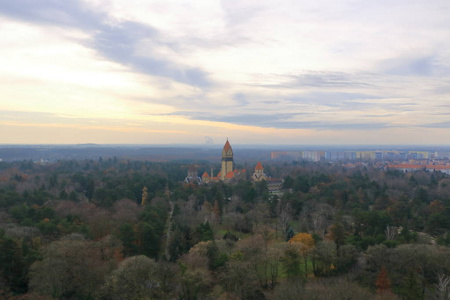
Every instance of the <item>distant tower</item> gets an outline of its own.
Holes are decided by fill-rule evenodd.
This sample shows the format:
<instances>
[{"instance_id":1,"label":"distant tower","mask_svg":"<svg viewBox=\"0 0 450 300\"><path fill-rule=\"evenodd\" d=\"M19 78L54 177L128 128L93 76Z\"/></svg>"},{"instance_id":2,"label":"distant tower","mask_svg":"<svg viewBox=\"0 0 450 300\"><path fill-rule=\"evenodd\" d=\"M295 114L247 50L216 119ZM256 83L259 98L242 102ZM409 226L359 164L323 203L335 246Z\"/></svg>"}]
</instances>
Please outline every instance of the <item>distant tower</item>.
<instances>
[{"instance_id":1,"label":"distant tower","mask_svg":"<svg viewBox=\"0 0 450 300\"><path fill-rule=\"evenodd\" d=\"M226 175L230 172L233 172L233 152L230 144L228 140L228 138L222 150L222 163L221 170L220 174L221 180L224 180Z\"/></svg>"},{"instance_id":2,"label":"distant tower","mask_svg":"<svg viewBox=\"0 0 450 300\"><path fill-rule=\"evenodd\" d=\"M265 173L264 174L264 169L261 163L262 162L258 162L255 168L254 174L252 176L252 180L254 181L258 181L267 180L267 177Z\"/></svg>"}]
</instances>

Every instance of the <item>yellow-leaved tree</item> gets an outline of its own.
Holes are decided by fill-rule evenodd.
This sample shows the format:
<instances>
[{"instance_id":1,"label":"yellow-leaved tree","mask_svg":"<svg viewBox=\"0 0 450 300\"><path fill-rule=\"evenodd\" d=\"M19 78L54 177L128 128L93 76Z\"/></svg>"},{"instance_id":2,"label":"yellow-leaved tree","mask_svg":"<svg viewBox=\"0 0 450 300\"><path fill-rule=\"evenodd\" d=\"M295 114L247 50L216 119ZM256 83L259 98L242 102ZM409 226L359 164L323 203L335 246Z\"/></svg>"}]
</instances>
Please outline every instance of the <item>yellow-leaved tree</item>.
<instances>
[{"instance_id":1,"label":"yellow-leaved tree","mask_svg":"<svg viewBox=\"0 0 450 300\"><path fill-rule=\"evenodd\" d=\"M147 198L148 198L148 191L147 187L144 186L143 190L141 191L143 191L142 196L141 206L145 206Z\"/></svg>"},{"instance_id":2,"label":"yellow-leaved tree","mask_svg":"<svg viewBox=\"0 0 450 300\"><path fill-rule=\"evenodd\" d=\"M295 245L299 250L304 259L305 271L305 276L307 276L307 258L309 253L311 252L315 245L315 241L311 234L307 233L299 233L294 236L288 241L291 244Z\"/></svg>"}]
</instances>

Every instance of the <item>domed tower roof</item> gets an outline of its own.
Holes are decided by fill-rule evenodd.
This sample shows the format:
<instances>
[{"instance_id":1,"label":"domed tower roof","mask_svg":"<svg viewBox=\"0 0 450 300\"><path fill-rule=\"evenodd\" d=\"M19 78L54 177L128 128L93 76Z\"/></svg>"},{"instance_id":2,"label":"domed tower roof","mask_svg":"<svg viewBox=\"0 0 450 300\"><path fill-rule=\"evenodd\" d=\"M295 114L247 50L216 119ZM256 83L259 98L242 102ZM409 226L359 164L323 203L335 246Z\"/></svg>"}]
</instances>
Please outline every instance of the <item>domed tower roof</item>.
<instances>
[{"instance_id":1,"label":"domed tower roof","mask_svg":"<svg viewBox=\"0 0 450 300\"><path fill-rule=\"evenodd\" d=\"M233 153L232 148L228 140L228 138L223 148L222 153L222 158L227 157L233 157Z\"/></svg>"}]
</instances>

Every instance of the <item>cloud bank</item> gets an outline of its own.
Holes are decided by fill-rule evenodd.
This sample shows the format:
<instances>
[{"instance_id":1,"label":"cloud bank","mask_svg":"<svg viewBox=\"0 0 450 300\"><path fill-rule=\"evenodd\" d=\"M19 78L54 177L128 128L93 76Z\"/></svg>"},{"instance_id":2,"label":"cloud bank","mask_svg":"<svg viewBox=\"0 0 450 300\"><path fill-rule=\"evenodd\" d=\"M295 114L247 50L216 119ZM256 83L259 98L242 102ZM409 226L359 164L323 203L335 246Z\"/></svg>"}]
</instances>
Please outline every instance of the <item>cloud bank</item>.
<instances>
[{"instance_id":1,"label":"cloud bank","mask_svg":"<svg viewBox=\"0 0 450 300\"><path fill-rule=\"evenodd\" d=\"M0 99L2 139L6 142L19 140L6 132L21 132L17 128L21 123L23 142L32 134L22 124L34 124L64 133L67 126L84 128L94 121L130 131L130 139L110 136L111 142L141 142L142 134L154 144L174 141L207 143L234 135L239 142L327 143L339 134L341 143L367 143L365 134L374 137L370 142L384 143L382 139L411 143L418 139L417 132L428 135L426 143L442 143L442 138L429 132L449 134L450 64L450 19L450 6L447 1L405 1L368 3L364 1L320 1L312 3L260 1L215 1L187 3L183 1L70 0L66 1L38 0L3 1L0 5L0 35L3 50L0 91L5 96ZM172 133L167 137L150 135L165 130Z\"/></svg>"}]
</instances>

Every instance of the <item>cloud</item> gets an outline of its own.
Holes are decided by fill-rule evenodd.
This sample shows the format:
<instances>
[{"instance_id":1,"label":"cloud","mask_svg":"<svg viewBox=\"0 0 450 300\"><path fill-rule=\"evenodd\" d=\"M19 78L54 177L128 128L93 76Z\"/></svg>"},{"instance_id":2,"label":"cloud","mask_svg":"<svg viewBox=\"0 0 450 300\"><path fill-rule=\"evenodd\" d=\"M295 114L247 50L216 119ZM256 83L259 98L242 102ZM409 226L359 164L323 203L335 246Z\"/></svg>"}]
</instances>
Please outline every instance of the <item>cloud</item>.
<instances>
[{"instance_id":1,"label":"cloud","mask_svg":"<svg viewBox=\"0 0 450 300\"><path fill-rule=\"evenodd\" d=\"M210 144L210 145L214 144L213 138L212 138L209 136L205 136L205 144Z\"/></svg>"},{"instance_id":2,"label":"cloud","mask_svg":"<svg viewBox=\"0 0 450 300\"><path fill-rule=\"evenodd\" d=\"M363 86L367 87L371 85L367 82L364 82L359 78L353 74L351 74L340 72L314 72L312 73L302 74L291 76L291 81L290 86L301 86L324 87L348 87Z\"/></svg>"},{"instance_id":3,"label":"cloud","mask_svg":"<svg viewBox=\"0 0 450 300\"><path fill-rule=\"evenodd\" d=\"M116 26L103 25L99 27L102 30L94 36L94 42L89 45L107 58L114 61L133 68L133 69L146 74L170 78L175 81L195 86L206 87L210 86L211 82L208 78L207 73L198 68L187 67L161 57L155 54L154 50L162 46L171 46L160 41L159 33L157 30L146 25L134 22L123 22ZM141 40L146 40L146 55L136 54L137 46Z\"/></svg>"},{"instance_id":4,"label":"cloud","mask_svg":"<svg viewBox=\"0 0 450 300\"><path fill-rule=\"evenodd\" d=\"M420 127L433 128L443 128L450 129L450 122L441 122L437 123L433 123L421 125Z\"/></svg>"},{"instance_id":5,"label":"cloud","mask_svg":"<svg viewBox=\"0 0 450 300\"><path fill-rule=\"evenodd\" d=\"M435 64L436 60L435 57L430 55L430 56L419 57L409 58L399 57L394 59L390 59L382 62L380 64L381 71L391 75L410 76L430 76L434 74Z\"/></svg>"},{"instance_id":6,"label":"cloud","mask_svg":"<svg viewBox=\"0 0 450 300\"><path fill-rule=\"evenodd\" d=\"M359 1L300 3L292 0L281 3L254 0L244 1L231 0L202 2L166 1L82 0L13 0L0 3L0 14L4 16L0 33L6 52L0 60L0 91L4 96L0 107L12 110L35 110L36 113L0 112L0 118L9 122L68 124L78 125L99 122L132 128L170 128L174 130L191 130L201 144L218 138L216 132L230 136L228 130L233 130L236 135L244 126L250 131L273 132L273 140L282 138L276 132L285 132L284 139L290 142L291 133L305 130L337 133L347 131L346 139L354 139L355 131L372 130L371 134L394 129L413 128L447 129L450 57L446 51L450 45L446 38L449 34L448 4L440 0L433 5L402 0L390 6ZM43 111L56 113L44 115Z\"/></svg>"},{"instance_id":7,"label":"cloud","mask_svg":"<svg viewBox=\"0 0 450 300\"><path fill-rule=\"evenodd\" d=\"M88 29L94 29L98 27L101 20L105 18L105 15L101 13L92 11L87 5L82 2L75 0L56 1L48 0L17 0L13 1L2 1L0 8L0 14L10 17L15 18L31 23L40 23L46 25L50 25L67 26Z\"/></svg>"},{"instance_id":8,"label":"cloud","mask_svg":"<svg viewBox=\"0 0 450 300\"><path fill-rule=\"evenodd\" d=\"M0 14L27 22L47 25L71 27L83 30L90 34L93 40L84 45L97 51L101 56L145 74L169 78L177 82L183 83L194 86L207 87L212 84L207 73L198 67L190 67L155 54L154 50L159 47L165 47L174 48L173 44L164 41L159 31L148 25L130 21L117 21L113 23L108 20L108 15L102 12L95 11L84 2L73 0L64 1L40 0L14 0L1 4ZM137 54L137 47L142 40L150 41L145 56ZM183 53L177 53L180 57Z\"/></svg>"},{"instance_id":9,"label":"cloud","mask_svg":"<svg viewBox=\"0 0 450 300\"><path fill-rule=\"evenodd\" d=\"M290 97L284 100L296 103L308 103L325 105L335 107L345 107L366 106L373 105L373 101L363 102L366 100L383 99L377 96L365 94L358 93L332 92L322 92L318 91L316 92L305 93L297 96Z\"/></svg>"},{"instance_id":10,"label":"cloud","mask_svg":"<svg viewBox=\"0 0 450 300\"><path fill-rule=\"evenodd\" d=\"M175 113L165 114L163 115L170 115L183 116L193 120L201 120L217 122L229 123L238 125L251 126L266 128L289 129L305 129L328 130L336 131L337 130L372 130L393 127L399 127L386 122L381 122L374 120L371 121L367 120L348 121L342 120L338 121L326 119L326 115L319 114L312 119L310 113L283 113L271 114L270 112L255 114L241 114L237 113L230 115L220 115L203 112L180 111ZM382 118L386 116L372 116L371 119Z\"/></svg>"}]
</instances>

